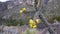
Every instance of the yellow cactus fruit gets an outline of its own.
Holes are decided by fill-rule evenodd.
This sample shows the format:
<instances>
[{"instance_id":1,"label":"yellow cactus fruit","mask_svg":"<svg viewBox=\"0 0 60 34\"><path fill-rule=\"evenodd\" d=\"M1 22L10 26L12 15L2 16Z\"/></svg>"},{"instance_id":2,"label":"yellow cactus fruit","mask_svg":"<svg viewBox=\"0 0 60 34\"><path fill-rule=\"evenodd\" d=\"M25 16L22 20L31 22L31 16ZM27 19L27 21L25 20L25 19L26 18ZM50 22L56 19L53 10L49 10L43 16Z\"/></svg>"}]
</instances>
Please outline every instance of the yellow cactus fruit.
<instances>
[{"instance_id":1,"label":"yellow cactus fruit","mask_svg":"<svg viewBox=\"0 0 60 34\"><path fill-rule=\"evenodd\" d=\"M32 28L34 26L31 24L28 25Z\"/></svg>"},{"instance_id":2,"label":"yellow cactus fruit","mask_svg":"<svg viewBox=\"0 0 60 34\"><path fill-rule=\"evenodd\" d=\"M24 11L28 10L26 8L22 8L23 12Z\"/></svg>"},{"instance_id":3,"label":"yellow cactus fruit","mask_svg":"<svg viewBox=\"0 0 60 34\"><path fill-rule=\"evenodd\" d=\"M36 19L36 21L35 19L36 23L40 23L40 19Z\"/></svg>"},{"instance_id":4,"label":"yellow cactus fruit","mask_svg":"<svg viewBox=\"0 0 60 34\"><path fill-rule=\"evenodd\" d=\"M33 24L34 22L31 18L29 21L30 24Z\"/></svg>"},{"instance_id":5,"label":"yellow cactus fruit","mask_svg":"<svg viewBox=\"0 0 60 34\"><path fill-rule=\"evenodd\" d=\"M31 19L29 21L29 26L32 28L36 28L37 27L35 21Z\"/></svg>"},{"instance_id":6,"label":"yellow cactus fruit","mask_svg":"<svg viewBox=\"0 0 60 34\"><path fill-rule=\"evenodd\" d=\"M19 11L21 15L23 12L22 10Z\"/></svg>"},{"instance_id":7,"label":"yellow cactus fruit","mask_svg":"<svg viewBox=\"0 0 60 34\"><path fill-rule=\"evenodd\" d=\"M36 28L38 26L34 25L33 28Z\"/></svg>"}]
</instances>

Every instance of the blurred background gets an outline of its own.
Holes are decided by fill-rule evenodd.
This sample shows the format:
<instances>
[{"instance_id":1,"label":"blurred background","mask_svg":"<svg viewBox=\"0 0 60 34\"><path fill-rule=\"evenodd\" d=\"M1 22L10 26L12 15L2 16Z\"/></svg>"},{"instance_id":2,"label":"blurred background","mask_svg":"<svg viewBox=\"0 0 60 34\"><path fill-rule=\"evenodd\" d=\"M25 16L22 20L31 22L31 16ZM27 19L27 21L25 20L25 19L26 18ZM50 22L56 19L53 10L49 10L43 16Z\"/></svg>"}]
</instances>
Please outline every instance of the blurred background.
<instances>
[{"instance_id":1,"label":"blurred background","mask_svg":"<svg viewBox=\"0 0 60 34\"><path fill-rule=\"evenodd\" d=\"M50 24L54 24L54 23L60 23L60 0L0 0L0 25L1 27L0 27L0 30L4 31L5 32L7 30L7 31L9 30L10 31L9 29L13 29L14 30L14 28L18 28L17 30L19 30L19 28L18 27L20 27L23 30L22 28L26 28L24 30L26 30L28 28L29 29L30 28L28 24L29 24L29 19L33 18L33 19L39 18L40 19L39 17L37 17L39 13L37 13L40 8L43 7L43 9L42 10L44 9L44 11L39 11L42 12L45 18ZM45 26L41 20L41 23L40 24L39 23L37 28L41 28L39 29L40 30L40 29L45 29ZM25 12L21 14L19 12L21 9L25 7L26 8L26 12ZM55 27L51 28L54 29L54 28L57 28L57 26ZM36 14L37 13L37 16L35 16ZM44 30L41 30L41 31L44 31ZM7 29L5 30L5 28ZM38 32L40 32L39 30ZM57 34L59 34L58 32ZM14 33L11 33L14 34ZM36 9L38 9L36 10ZM60 28L59 28L60 29ZM16 30L16 29L15 29ZM60 31L60 30L59 30ZM13 31L14 32L14 31ZM16 31L15 31L16 32ZM4 34L4 33L3 33ZM40 33L39 33L40 34Z\"/></svg>"}]
</instances>

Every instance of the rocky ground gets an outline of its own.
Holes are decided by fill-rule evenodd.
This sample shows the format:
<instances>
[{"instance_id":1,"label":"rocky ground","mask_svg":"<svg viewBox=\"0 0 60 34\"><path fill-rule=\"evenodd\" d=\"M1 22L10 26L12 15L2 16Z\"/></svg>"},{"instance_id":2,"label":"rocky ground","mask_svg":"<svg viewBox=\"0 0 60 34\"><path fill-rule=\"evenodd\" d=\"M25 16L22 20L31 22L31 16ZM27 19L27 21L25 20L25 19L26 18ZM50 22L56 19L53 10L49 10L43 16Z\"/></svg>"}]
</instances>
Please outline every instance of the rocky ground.
<instances>
[{"instance_id":1,"label":"rocky ground","mask_svg":"<svg viewBox=\"0 0 60 34\"><path fill-rule=\"evenodd\" d=\"M16 26L18 27L14 26L8 26L10 27L6 26L5 26L0 34L27 34L28 32L27 31L31 32L28 34L33 34L35 31L35 34L42 34L46 33L49 34L47 31L47 28L38 30L37 29L33 29L29 28L26 26L20 26L22 27ZM45 31L46 31L47 32L45 32Z\"/></svg>"},{"instance_id":2,"label":"rocky ground","mask_svg":"<svg viewBox=\"0 0 60 34\"><path fill-rule=\"evenodd\" d=\"M36 29L31 28L26 25L22 25L24 26L5 26L1 28L1 25L0 27L0 31L1 33L0 34L34 34L32 33L39 34L50 34L47 27L42 29L40 29L34 28ZM55 34L60 34L60 30L58 29L60 29L60 25L58 26L53 26L51 27L54 31Z\"/></svg>"}]
</instances>

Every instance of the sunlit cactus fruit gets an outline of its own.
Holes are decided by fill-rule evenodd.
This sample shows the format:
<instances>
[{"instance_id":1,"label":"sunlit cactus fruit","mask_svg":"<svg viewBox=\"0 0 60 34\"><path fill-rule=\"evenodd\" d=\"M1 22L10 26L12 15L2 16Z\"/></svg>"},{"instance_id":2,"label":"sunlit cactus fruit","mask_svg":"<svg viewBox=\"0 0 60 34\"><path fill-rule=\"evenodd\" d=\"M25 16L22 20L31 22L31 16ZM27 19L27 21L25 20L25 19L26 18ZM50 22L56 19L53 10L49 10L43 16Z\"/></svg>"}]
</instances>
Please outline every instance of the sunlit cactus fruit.
<instances>
[{"instance_id":1,"label":"sunlit cactus fruit","mask_svg":"<svg viewBox=\"0 0 60 34\"><path fill-rule=\"evenodd\" d=\"M36 23L40 23L40 19L36 19L36 21L35 19Z\"/></svg>"},{"instance_id":2,"label":"sunlit cactus fruit","mask_svg":"<svg viewBox=\"0 0 60 34\"><path fill-rule=\"evenodd\" d=\"M36 28L38 26L34 24L33 27L34 28Z\"/></svg>"},{"instance_id":3,"label":"sunlit cactus fruit","mask_svg":"<svg viewBox=\"0 0 60 34\"><path fill-rule=\"evenodd\" d=\"M25 12L27 9L26 8L22 8L23 11Z\"/></svg>"},{"instance_id":4,"label":"sunlit cactus fruit","mask_svg":"<svg viewBox=\"0 0 60 34\"><path fill-rule=\"evenodd\" d=\"M36 24L34 20L30 19L29 22L29 26L32 28L36 28Z\"/></svg>"},{"instance_id":5,"label":"sunlit cactus fruit","mask_svg":"<svg viewBox=\"0 0 60 34\"><path fill-rule=\"evenodd\" d=\"M34 22L31 18L29 21L30 24L34 23Z\"/></svg>"},{"instance_id":6,"label":"sunlit cactus fruit","mask_svg":"<svg viewBox=\"0 0 60 34\"><path fill-rule=\"evenodd\" d=\"M18 12L21 14L24 12L21 10Z\"/></svg>"},{"instance_id":7,"label":"sunlit cactus fruit","mask_svg":"<svg viewBox=\"0 0 60 34\"><path fill-rule=\"evenodd\" d=\"M20 13L21 14L26 11L26 8L23 8L19 11Z\"/></svg>"}]
</instances>

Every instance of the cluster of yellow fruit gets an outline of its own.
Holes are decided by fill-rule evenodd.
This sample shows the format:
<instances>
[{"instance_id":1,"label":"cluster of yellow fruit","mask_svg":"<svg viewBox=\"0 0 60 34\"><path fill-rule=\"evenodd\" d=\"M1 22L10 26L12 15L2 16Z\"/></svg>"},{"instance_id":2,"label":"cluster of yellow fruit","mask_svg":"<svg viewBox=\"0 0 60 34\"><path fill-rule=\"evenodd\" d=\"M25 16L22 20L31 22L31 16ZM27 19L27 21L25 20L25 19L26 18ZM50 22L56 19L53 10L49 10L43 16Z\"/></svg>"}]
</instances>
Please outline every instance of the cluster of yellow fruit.
<instances>
[{"instance_id":1,"label":"cluster of yellow fruit","mask_svg":"<svg viewBox=\"0 0 60 34\"><path fill-rule=\"evenodd\" d=\"M25 7L23 8L18 12L21 14L27 10Z\"/></svg>"},{"instance_id":2,"label":"cluster of yellow fruit","mask_svg":"<svg viewBox=\"0 0 60 34\"><path fill-rule=\"evenodd\" d=\"M36 24L40 23L40 19L36 19L35 21L31 19L29 21L29 26L32 28L36 28L38 26Z\"/></svg>"},{"instance_id":3,"label":"cluster of yellow fruit","mask_svg":"<svg viewBox=\"0 0 60 34\"><path fill-rule=\"evenodd\" d=\"M36 28L38 26L36 24L40 23L40 19L36 19L35 21L31 19L29 21L29 26L32 28ZM21 14L27 10L25 7L23 8L18 12Z\"/></svg>"}]
</instances>

